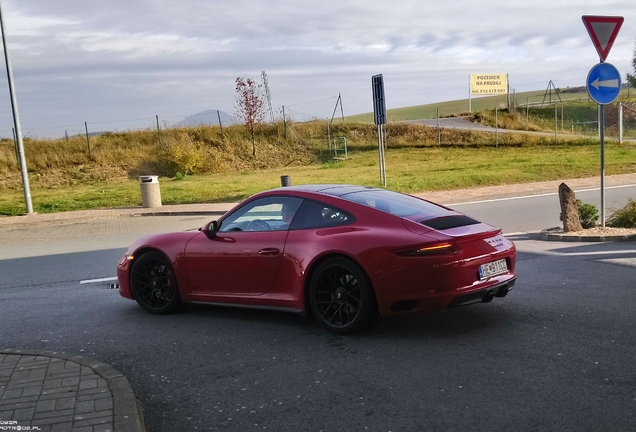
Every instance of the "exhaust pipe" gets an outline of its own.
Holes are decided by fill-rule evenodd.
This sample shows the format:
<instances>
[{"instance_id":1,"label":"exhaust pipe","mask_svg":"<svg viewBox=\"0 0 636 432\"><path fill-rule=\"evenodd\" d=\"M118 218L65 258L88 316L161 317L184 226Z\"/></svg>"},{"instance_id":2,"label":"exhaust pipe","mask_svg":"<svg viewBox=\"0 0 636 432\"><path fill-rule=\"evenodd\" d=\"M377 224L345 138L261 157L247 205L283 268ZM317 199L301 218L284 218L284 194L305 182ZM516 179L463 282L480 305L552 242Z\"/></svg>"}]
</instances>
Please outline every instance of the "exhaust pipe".
<instances>
[{"instance_id":1,"label":"exhaust pipe","mask_svg":"<svg viewBox=\"0 0 636 432\"><path fill-rule=\"evenodd\" d=\"M484 297L482 301L483 303L487 303L491 302L494 298L495 297L495 293L493 291L489 291Z\"/></svg>"},{"instance_id":2,"label":"exhaust pipe","mask_svg":"<svg viewBox=\"0 0 636 432\"><path fill-rule=\"evenodd\" d=\"M510 288L506 285L498 290L496 294L496 297L502 298L506 296L510 290Z\"/></svg>"}]
</instances>

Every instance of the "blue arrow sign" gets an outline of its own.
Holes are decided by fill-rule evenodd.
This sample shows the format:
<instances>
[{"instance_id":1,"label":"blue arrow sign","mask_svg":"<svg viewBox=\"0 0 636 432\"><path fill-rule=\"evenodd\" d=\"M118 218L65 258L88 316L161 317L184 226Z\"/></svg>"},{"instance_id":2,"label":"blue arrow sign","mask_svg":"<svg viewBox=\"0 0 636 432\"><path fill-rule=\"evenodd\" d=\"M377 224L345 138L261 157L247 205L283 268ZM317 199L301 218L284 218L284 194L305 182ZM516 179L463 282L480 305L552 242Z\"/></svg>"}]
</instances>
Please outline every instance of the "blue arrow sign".
<instances>
[{"instance_id":1,"label":"blue arrow sign","mask_svg":"<svg viewBox=\"0 0 636 432\"><path fill-rule=\"evenodd\" d=\"M608 63L599 63L592 68L589 73L587 78L586 85L588 93L594 101L601 105L606 105L614 102L620 93L621 85L621 79L620 74L614 66Z\"/></svg>"}]
</instances>

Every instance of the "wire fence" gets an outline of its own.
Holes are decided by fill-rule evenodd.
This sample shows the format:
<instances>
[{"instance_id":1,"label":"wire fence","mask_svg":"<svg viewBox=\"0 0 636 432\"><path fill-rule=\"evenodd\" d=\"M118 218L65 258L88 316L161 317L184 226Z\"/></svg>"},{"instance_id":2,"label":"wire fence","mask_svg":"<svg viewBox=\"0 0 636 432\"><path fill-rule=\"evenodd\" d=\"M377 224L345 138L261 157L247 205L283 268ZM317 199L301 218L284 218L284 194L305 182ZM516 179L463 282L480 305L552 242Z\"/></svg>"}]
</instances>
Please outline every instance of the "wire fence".
<instances>
[{"instance_id":1,"label":"wire fence","mask_svg":"<svg viewBox=\"0 0 636 432\"><path fill-rule=\"evenodd\" d=\"M58 126L43 128L22 128L22 137L37 140L57 140L77 136L92 136L99 135L109 132L114 133L121 132L164 129L186 127L193 127L205 125L214 125L224 127L240 123L237 118L221 110L207 110L194 115L181 115L145 117L134 119L98 122L81 122ZM306 122L331 118L336 104L340 101L340 111L344 117L340 95L331 98L283 106L276 110L274 121L286 120L293 122ZM0 138L8 138L15 139L15 129L0 130Z\"/></svg>"},{"instance_id":2,"label":"wire fence","mask_svg":"<svg viewBox=\"0 0 636 432\"><path fill-rule=\"evenodd\" d=\"M561 93L546 92L532 96L518 97L514 94L509 97L490 101L487 109L505 109L510 102L510 111L517 114L523 127L524 116L528 127L532 122L545 130L553 130L559 133L569 133L593 136L598 135L598 107L588 98L581 98L581 92ZM35 140L60 140L78 136L83 137L101 135L108 132L113 133L146 130L155 130L206 125L218 125L225 127L240 123L234 116L219 110L209 110L193 115L156 116L125 120L96 122L80 122L59 126L44 128L22 128L23 137ZM341 95L330 98L282 106L274 111L274 120L298 123L320 120L345 119ZM620 120L618 104L607 105L605 111L606 134L613 137L636 138L636 103L623 103L622 125ZM434 118L438 115L442 116L457 115L466 112L463 106L452 107L446 103L437 108L429 106L423 111L413 114L417 119ZM15 139L15 130L0 130L0 138ZM479 104L480 99L473 99L473 107ZM401 121L391 117L390 121Z\"/></svg>"}]
</instances>

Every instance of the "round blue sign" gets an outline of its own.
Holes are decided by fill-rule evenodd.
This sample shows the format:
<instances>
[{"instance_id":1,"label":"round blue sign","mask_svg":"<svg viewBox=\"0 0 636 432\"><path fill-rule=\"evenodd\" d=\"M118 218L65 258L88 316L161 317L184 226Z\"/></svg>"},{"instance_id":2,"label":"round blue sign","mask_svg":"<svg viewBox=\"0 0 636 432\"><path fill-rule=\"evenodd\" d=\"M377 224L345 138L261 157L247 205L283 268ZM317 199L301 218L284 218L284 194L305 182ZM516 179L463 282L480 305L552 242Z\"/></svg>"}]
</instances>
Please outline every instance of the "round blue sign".
<instances>
[{"instance_id":1,"label":"round blue sign","mask_svg":"<svg viewBox=\"0 0 636 432\"><path fill-rule=\"evenodd\" d=\"M621 87L621 76L617 69L612 65L608 63L599 63L592 68L589 73L587 78L586 85L589 96L597 103L603 105L609 104L615 101L619 94Z\"/></svg>"}]
</instances>

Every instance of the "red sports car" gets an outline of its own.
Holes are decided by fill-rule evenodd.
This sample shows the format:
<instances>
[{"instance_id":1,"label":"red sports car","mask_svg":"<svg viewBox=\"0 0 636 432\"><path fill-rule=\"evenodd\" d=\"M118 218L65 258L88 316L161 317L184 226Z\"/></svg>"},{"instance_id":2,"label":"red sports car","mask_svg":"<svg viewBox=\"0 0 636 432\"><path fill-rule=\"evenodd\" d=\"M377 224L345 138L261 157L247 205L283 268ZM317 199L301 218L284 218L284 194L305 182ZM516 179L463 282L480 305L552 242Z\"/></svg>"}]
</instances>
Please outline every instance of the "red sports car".
<instances>
[{"instance_id":1,"label":"red sports car","mask_svg":"<svg viewBox=\"0 0 636 432\"><path fill-rule=\"evenodd\" d=\"M450 209L419 198L382 189L348 185L305 185L268 190L250 197L218 219L195 231L148 236L135 241L117 264L121 296L136 300L145 311L156 314L172 313L183 303L196 302L278 309L305 313L312 316L328 329L337 333L348 333L369 325L383 317L409 312L438 310L481 302L486 303L497 297L505 297L515 283L515 247L498 229Z\"/></svg>"}]
</instances>

